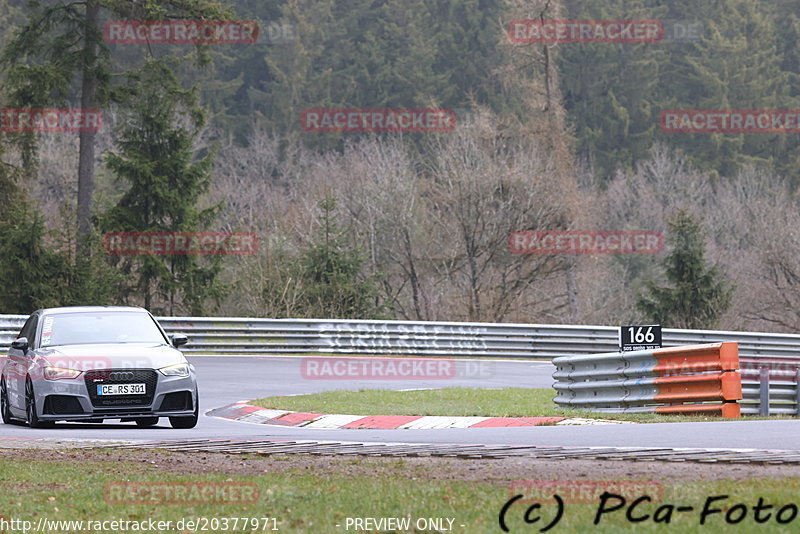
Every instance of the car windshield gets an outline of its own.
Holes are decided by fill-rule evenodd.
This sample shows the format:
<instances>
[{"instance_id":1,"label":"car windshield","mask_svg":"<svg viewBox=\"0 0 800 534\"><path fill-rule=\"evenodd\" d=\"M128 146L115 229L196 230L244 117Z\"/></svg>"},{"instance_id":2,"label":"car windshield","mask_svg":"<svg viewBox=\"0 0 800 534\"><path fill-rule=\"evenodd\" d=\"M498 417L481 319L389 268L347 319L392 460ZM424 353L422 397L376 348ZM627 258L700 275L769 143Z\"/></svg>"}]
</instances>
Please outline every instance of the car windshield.
<instances>
[{"instance_id":1,"label":"car windshield","mask_svg":"<svg viewBox=\"0 0 800 534\"><path fill-rule=\"evenodd\" d=\"M87 312L52 315L45 316L43 320L41 346L111 343L153 343L164 344L166 341L152 318L146 313L136 312L94 313Z\"/></svg>"}]
</instances>

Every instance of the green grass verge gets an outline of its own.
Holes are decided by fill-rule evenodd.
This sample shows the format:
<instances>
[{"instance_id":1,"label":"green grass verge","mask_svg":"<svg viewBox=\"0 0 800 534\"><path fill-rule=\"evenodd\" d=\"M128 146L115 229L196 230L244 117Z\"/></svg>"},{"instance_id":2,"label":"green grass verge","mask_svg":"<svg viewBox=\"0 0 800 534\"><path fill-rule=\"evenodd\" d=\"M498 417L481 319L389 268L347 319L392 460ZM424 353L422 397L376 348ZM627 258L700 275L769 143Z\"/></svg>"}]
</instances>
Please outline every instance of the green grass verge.
<instances>
[{"instance_id":1,"label":"green grass verge","mask_svg":"<svg viewBox=\"0 0 800 534\"><path fill-rule=\"evenodd\" d=\"M252 404L271 409L328 414L376 415L412 415L522 417L584 417L643 422L681 422L718 421L723 419L712 416L687 416L647 414L609 414L562 408L553 402L554 391L550 389L509 388L497 389L446 388L442 389L411 391L371 390L348 391L342 390L286 397L268 397L255 400Z\"/></svg>"},{"instance_id":2,"label":"green grass verge","mask_svg":"<svg viewBox=\"0 0 800 534\"><path fill-rule=\"evenodd\" d=\"M293 533L344 533L347 517L448 518L454 519L452 533L501 533L497 517L510 495L508 484L417 479L419 465L412 469L402 460L377 462L369 459L352 459L353 463L370 462L371 474L367 476L351 476L299 469L280 472L265 471L256 475L178 475L160 470L157 465L119 461L88 461L79 462L0 458L0 498L3 520L28 520L36 524L40 517L67 521L142 520L170 520L174 522L188 518L276 518L278 531ZM798 519L782 527L775 521L776 509L795 500L800 488L800 478L778 480L723 481L664 485L664 495L654 503L646 503L635 510L634 515L650 514L651 519L633 524L625 518L625 509L604 516L597 527L593 523L599 500L590 498L587 504L566 503L563 517L551 533L589 532L607 533L628 532L695 532L703 534L741 532L796 532ZM123 481L140 482L203 482L254 483L259 490L255 504L205 506L174 504L133 505L109 503L104 493L104 484ZM544 504L529 517L541 513L545 520L526 525L524 517L529 504L516 503L507 513L507 523L511 532L536 532L555 516L555 504ZM707 497L728 494L728 499L715 504L723 510L741 502L749 508L743 520L736 525L725 524L725 512L710 516L704 525L699 524L700 512ZM652 517L658 507L667 504L694 506L693 512L673 512L668 525L654 523ZM753 510L760 498L772 506L771 519L762 524L756 523ZM429 529L412 529L407 532L436 532ZM50 527L49 533L71 531ZM222 527L205 531L223 532ZM629 496L629 504L638 495Z\"/></svg>"}]
</instances>

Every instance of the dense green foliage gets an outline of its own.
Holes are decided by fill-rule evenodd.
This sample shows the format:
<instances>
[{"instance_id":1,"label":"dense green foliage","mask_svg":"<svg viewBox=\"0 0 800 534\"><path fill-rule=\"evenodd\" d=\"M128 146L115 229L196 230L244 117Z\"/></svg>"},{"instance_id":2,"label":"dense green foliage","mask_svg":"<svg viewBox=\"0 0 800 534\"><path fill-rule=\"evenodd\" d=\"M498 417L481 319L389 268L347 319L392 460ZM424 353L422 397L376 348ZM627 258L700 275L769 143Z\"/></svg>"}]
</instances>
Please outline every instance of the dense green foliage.
<instances>
[{"instance_id":1,"label":"dense green foliage","mask_svg":"<svg viewBox=\"0 0 800 534\"><path fill-rule=\"evenodd\" d=\"M443 0L433 3L414 0L351 1L321 0L288 1L238 2L237 14L262 21L261 43L215 52L214 81L205 88L204 98L212 107L215 121L243 142L254 127L265 127L281 134L298 134L311 147L336 148L343 134L307 134L299 131L299 113L305 108L332 107L361 108L438 106L457 110L460 119L473 102L526 122L518 102L526 96L508 91L500 79L506 24L514 16L510 0ZM788 1L721 0L713 2L642 0L606 0L599 2L563 0L562 19L664 19L667 38L658 43L629 44L577 43L551 47L569 120L574 125L577 155L593 163L605 177L646 157L653 142L660 141L685 150L698 167L729 176L744 163L764 162L799 181L800 147L792 136L776 134L670 134L659 131L659 116L663 109L799 109L800 101L800 21L795 3ZM673 35L681 30L699 31L698 39ZM552 7L545 18L558 18ZM198 78L208 78L209 72L196 72ZM533 13L540 2L528 2Z\"/></svg>"},{"instance_id":2,"label":"dense green foliage","mask_svg":"<svg viewBox=\"0 0 800 534\"><path fill-rule=\"evenodd\" d=\"M633 163L644 158L655 140L684 149L699 168L730 176L744 163L767 162L797 181L800 177L796 163L800 154L796 136L776 134L671 134L661 132L658 124L661 110L669 109L800 109L797 61L800 31L796 3L744 0L721 0L710 2L643 0L612 0L588 3L577 0L565 0L569 18L634 19L660 19L665 21L666 38L658 44L617 45L599 44L564 45L560 47L561 78L567 110L575 124L580 154L590 159L608 176L618 168L630 168ZM700 29L699 38L676 38L672 32L693 26Z\"/></svg>"},{"instance_id":3,"label":"dense green foliage","mask_svg":"<svg viewBox=\"0 0 800 534\"><path fill-rule=\"evenodd\" d=\"M419 0L303 0L297 1L268 0L253 2L238 2L237 13L240 17L258 19L261 24L260 44L215 52L215 80L203 94L211 104L216 120L233 130L242 141L253 127L266 127L282 134L299 132L299 114L305 108L419 108L423 107L466 108L472 96L483 102L505 102L493 86L492 70L500 61L497 45L501 37L502 0L441 0L434 2ZM312 147L337 147L342 134L304 135L303 140ZM208 72L199 72L195 76L206 78Z\"/></svg>"},{"instance_id":4,"label":"dense green foliage","mask_svg":"<svg viewBox=\"0 0 800 534\"><path fill-rule=\"evenodd\" d=\"M319 147L337 147L343 134L307 135L299 131L298 115L305 108L328 107L369 108L438 106L463 111L475 102L501 113L517 113L520 95L506 92L498 76L506 41L504 24L513 16L511 0L443 0L433 3L416 0L364 0L343 2L335 0L266 0L237 2L233 5L237 18L258 20L262 29L258 44L203 49L213 61L204 69L193 63L180 68L188 83L202 82L202 100L211 110L212 122L245 143L252 129L263 126L280 134L300 134L308 145ZM645 157L652 143L659 140L686 150L698 166L727 176L744 162L767 162L798 180L798 143L789 136L774 134L677 135L661 133L657 123L662 109L795 109L800 107L800 19L793 1L720 0L713 2L642 0L608 0L593 3L563 0L562 18L631 19L660 19L666 21L667 39L656 44L563 44L553 48L564 103L575 130L578 152L609 176L619 167L628 168ZM5 51L5 62L14 65L8 76L10 101L36 105L75 99L75 73L86 66L79 47L63 45L81 42L80 6L64 3L46 10L36 1L42 20L56 19L42 27L26 27ZM107 45L100 40L95 72L99 78L98 104L125 99L127 82L113 83L110 70L128 72L142 66L143 45ZM144 4L132 11L119 2L100 2L112 18L158 18L165 15L189 16L191 1ZM701 39L671 37L674 22L700 29ZM159 56L181 54L181 47L159 45L146 52ZM24 1L11 1L4 19L17 21ZM35 65L21 60L42 57ZM210 3L202 3L204 10L214 13ZM546 15L556 18L555 6Z\"/></svg>"},{"instance_id":5,"label":"dense green foliage","mask_svg":"<svg viewBox=\"0 0 800 534\"><path fill-rule=\"evenodd\" d=\"M72 305L118 304L118 294L123 285L122 277L102 261L96 253L89 262L78 263L63 252L64 247L50 244L59 237L47 232L43 218L33 212L30 205L19 199L3 211L3 217L0 221L0 278L5 281L0 288L0 298L5 313L27 314L38 308ZM99 248L98 241L94 235L89 245L97 252Z\"/></svg>"},{"instance_id":6,"label":"dense green foliage","mask_svg":"<svg viewBox=\"0 0 800 534\"><path fill-rule=\"evenodd\" d=\"M0 216L0 274L22 285L12 297L20 311L42 303L139 302L159 313L203 313L223 292L217 280L228 273L246 294L245 277L266 315L350 317L410 314L397 303L411 290L417 318L437 316L427 310L449 303L488 302L503 315L514 301L522 306L543 300L538 293L522 294L543 278L552 282L561 270L524 271L535 259L509 259L501 236L522 227L495 228L509 188L508 177L518 173L553 195L528 207L560 213L558 229L581 224L577 190L610 191L618 176L648 176L654 192L667 180L670 166L637 174L653 154L670 153L716 186L749 169L778 176L793 189L800 185L800 145L795 134L674 134L662 132L658 122L664 109L800 109L800 21L795 0L673 0L559 0L242 0L228 3L209 0L51 2L11 0L0 6L2 61L0 104L4 107L80 106L93 85L91 102L120 121L116 134L96 157L83 149L93 138L80 136L80 159L95 161L105 196L92 212L93 242L83 255L71 226L53 235L52 212L39 216L36 201L25 198L37 178L40 137L31 133L4 133L0 139L0 195L7 208ZM460 125L481 122L461 148L454 148L457 172L444 189L436 162L443 145L425 134L308 133L299 128L302 110L318 108L447 108L455 110ZM240 228L237 208L219 209L225 197L252 210L244 230L258 230L265 246L254 262L178 256L116 258L90 254L99 249L97 232L215 229L218 220L228 230ZM102 21L168 18L255 19L262 32L257 44L205 46L109 44L102 40ZM506 32L510 20L530 17L549 19L662 19L668 34L663 42L635 44L567 43L550 46L511 43ZM729 294L702 262L702 239L697 235L668 258L667 277L677 291L684 278L674 272L680 262L694 266L694 283L709 283L711 310L684 309L680 318L672 314L685 299L651 284L648 315L660 314L674 323L713 324ZM347 204L338 210L325 203L319 225L329 230L309 236L307 215L286 223L257 205L282 194L298 213L330 195ZM265 166L228 159L229 189L223 187L208 146L222 145L232 152L261 152L265 137L275 140L277 156ZM366 198L345 198L316 175L312 165L359 175ZM516 143L544 147L533 175L516 153L505 166L479 165L467 155L483 153L499 162ZM346 148L368 138L396 142L402 155L366 157L360 168ZM655 193L636 197L616 219L599 220L614 227L663 227L664 219L633 218L638 202L656 204ZM618 278L638 288L656 261L626 258L617 262ZM433 237L436 227L464 237L466 251L455 251ZM581 280L573 279L583 260L570 262L567 292L574 301ZM100 27L87 24L85 14L91 5L100 6ZM539 308L557 314L566 305L547 287L553 302ZM680 240L694 231L686 221L671 228ZM699 32L688 38L675 38L675 23ZM406 193L396 201L381 197L388 185ZM67 222L87 220L80 201ZM258 201L237 197L240 188L258 192ZM385 178L392 174L416 179L412 186ZM513 205L526 185L522 182L506 203ZM95 186L78 178L78 193ZM488 236L484 247L471 246L481 234ZM267 191L253 185L260 180L276 187ZM681 207L664 200L665 213ZM484 309L470 303L477 321ZM472 190L465 175L477 172ZM617 185L617 198L632 187ZM296 193L311 183L307 198ZM209 117L202 131L201 109Z\"/></svg>"}]
</instances>

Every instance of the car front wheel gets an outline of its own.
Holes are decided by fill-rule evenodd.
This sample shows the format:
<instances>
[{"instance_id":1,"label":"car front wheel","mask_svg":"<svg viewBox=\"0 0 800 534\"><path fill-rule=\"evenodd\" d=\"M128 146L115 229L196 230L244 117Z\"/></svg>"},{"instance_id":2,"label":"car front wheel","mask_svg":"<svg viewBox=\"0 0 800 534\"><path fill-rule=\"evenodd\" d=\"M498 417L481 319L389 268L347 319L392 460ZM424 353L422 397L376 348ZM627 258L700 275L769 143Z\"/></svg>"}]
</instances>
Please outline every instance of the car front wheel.
<instances>
[{"instance_id":1,"label":"car front wheel","mask_svg":"<svg viewBox=\"0 0 800 534\"><path fill-rule=\"evenodd\" d=\"M148 417L146 418L137 418L135 421L137 426L144 427L148 427L156 425L160 419L157 417Z\"/></svg>"},{"instance_id":2,"label":"car front wheel","mask_svg":"<svg viewBox=\"0 0 800 534\"><path fill-rule=\"evenodd\" d=\"M50 428L54 427L54 422L48 421L41 421L38 417L36 409L34 392L31 380L28 378L26 382L26 412L29 426L32 428Z\"/></svg>"},{"instance_id":3,"label":"car front wheel","mask_svg":"<svg viewBox=\"0 0 800 534\"><path fill-rule=\"evenodd\" d=\"M2 420L4 424L11 424L12 420L9 401L7 388L6 383L4 378L0 378L0 415L2 416Z\"/></svg>"}]
</instances>

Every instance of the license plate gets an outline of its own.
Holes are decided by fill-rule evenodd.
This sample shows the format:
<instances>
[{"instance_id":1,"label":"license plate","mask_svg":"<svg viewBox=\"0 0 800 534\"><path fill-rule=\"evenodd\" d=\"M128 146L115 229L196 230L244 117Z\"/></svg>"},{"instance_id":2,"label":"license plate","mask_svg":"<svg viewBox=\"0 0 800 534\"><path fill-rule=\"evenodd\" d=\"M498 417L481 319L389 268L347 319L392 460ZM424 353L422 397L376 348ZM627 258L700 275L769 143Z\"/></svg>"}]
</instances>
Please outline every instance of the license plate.
<instances>
[{"instance_id":1,"label":"license plate","mask_svg":"<svg viewBox=\"0 0 800 534\"><path fill-rule=\"evenodd\" d=\"M141 395L146 394L146 386L143 382L138 384L117 384L97 385L97 395L101 396L104 395Z\"/></svg>"}]
</instances>

